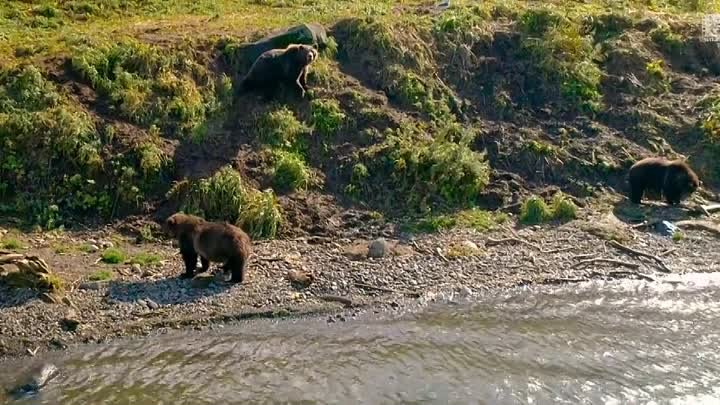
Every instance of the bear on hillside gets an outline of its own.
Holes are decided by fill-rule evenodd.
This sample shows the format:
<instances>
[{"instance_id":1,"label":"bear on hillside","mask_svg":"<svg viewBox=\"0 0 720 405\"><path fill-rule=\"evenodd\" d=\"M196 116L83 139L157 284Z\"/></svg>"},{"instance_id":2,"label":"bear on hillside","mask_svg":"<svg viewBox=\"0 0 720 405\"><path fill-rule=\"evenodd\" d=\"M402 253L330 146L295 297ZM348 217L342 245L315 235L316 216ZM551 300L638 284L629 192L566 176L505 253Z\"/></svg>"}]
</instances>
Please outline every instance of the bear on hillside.
<instances>
[{"instance_id":1,"label":"bear on hillside","mask_svg":"<svg viewBox=\"0 0 720 405\"><path fill-rule=\"evenodd\" d=\"M307 87L306 79L309 67L318 57L318 51L310 45L292 44L284 49L272 49L261 54L253 64L249 71L240 83L239 92L251 90L262 90L268 97L273 94L279 84L283 83L295 86L300 90L301 98L305 95Z\"/></svg>"},{"instance_id":2,"label":"bear on hillside","mask_svg":"<svg viewBox=\"0 0 720 405\"><path fill-rule=\"evenodd\" d=\"M183 277L190 278L194 276L198 256L201 258L202 272L208 271L210 262L218 262L223 263L223 270L232 272L231 282L242 283L251 251L251 242L249 236L239 228L227 223L208 222L199 217L180 213L175 213L166 220L166 228L169 234L177 239L182 257L186 267L186 271Z\"/></svg>"},{"instance_id":3,"label":"bear on hillside","mask_svg":"<svg viewBox=\"0 0 720 405\"><path fill-rule=\"evenodd\" d=\"M660 157L649 157L636 162L630 169L628 178L630 186L630 200L639 205L646 190L661 194L669 205L679 204L681 200L689 196L701 186L697 174L682 160L670 160Z\"/></svg>"}]
</instances>

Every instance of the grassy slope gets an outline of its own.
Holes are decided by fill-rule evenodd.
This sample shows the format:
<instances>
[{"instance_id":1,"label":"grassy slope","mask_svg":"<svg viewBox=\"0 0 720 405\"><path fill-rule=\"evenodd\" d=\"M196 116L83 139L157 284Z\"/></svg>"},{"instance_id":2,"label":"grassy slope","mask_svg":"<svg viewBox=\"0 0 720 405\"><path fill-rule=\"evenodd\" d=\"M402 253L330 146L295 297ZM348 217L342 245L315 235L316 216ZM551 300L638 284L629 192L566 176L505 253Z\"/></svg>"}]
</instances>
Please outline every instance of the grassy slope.
<instances>
[{"instance_id":1,"label":"grassy slope","mask_svg":"<svg viewBox=\"0 0 720 405\"><path fill-rule=\"evenodd\" d=\"M434 17L421 2L374 2L371 6L341 1L174 1L80 0L65 3L5 1L0 7L0 60L4 61L0 77L0 190L3 211L46 227L58 226L77 216L102 220L134 213L183 208L239 222L257 238L312 225L328 211L338 210L328 193L351 205L367 206L392 215L433 214L420 222L426 230L466 222L490 226L494 218L464 210L460 220L440 214L473 207L498 208L551 184L577 196L588 196L605 186L622 188L622 175L633 159L648 153L688 154L709 187L718 185L717 147L720 142L720 101L713 96L720 65L718 50L699 41L699 13L719 10L715 1L551 1L541 6L527 1L454 2L451 10ZM284 96L274 103L263 103L249 96L232 102L232 80L249 62L237 59L234 46L274 29L314 20L331 26L339 52L328 52L312 71L310 101Z\"/></svg>"}]
</instances>

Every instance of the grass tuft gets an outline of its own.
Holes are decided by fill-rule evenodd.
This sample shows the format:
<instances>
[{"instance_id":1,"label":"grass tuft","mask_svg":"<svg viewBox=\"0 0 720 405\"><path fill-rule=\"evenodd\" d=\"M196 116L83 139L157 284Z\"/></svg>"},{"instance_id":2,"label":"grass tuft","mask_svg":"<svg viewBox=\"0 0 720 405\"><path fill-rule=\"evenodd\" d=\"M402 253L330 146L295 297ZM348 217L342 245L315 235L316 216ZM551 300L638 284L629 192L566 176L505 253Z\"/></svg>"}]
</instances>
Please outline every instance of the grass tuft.
<instances>
[{"instance_id":1,"label":"grass tuft","mask_svg":"<svg viewBox=\"0 0 720 405\"><path fill-rule=\"evenodd\" d=\"M312 174L306 163L300 155L293 152L278 151L274 153L274 162L272 171L273 185L278 191L292 191L305 190L309 186Z\"/></svg>"},{"instance_id":2,"label":"grass tuft","mask_svg":"<svg viewBox=\"0 0 720 405\"><path fill-rule=\"evenodd\" d=\"M133 256L129 261L130 264L138 264L142 266L146 266L158 264L162 259L162 257L156 254L144 252Z\"/></svg>"},{"instance_id":3,"label":"grass tuft","mask_svg":"<svg viewBox=\"0 0 720 405\"><path fill-rule=\"evenodd\" d=\"M260 142L268 146L287 148L293 148L298 142L301 136L309 132L309 128L297 119L294 113L284 106L269 112L262 115L258 121L258 134Z\"/></svg>"},{"instance_id":4,"label":"grass tuft","mask_svg":"<svg viewBox=\"0 0 720 405\"><path fill-rule=\"evenodd\" d=\"M127 256L125 252L117 248L109 248L102 253L101 259L104 263L111 264L118 264L123 263L127 260Z\"/></svg>"},{"instance_id":5,"label":"grass tuft","mask_svg":"<svg viewBox=\"0 0 720 405\"><path fill-rule=\"evenodd\" d=\"M344 122L346 117L337 101L332 99L316 99L311 102L311 120L314 131L323 137L327 138L331 138L335 135L336 131L340 129Z\"/></svg>"},{"instance_id":6,"label":"grass tuft","mask_svg":"<svg viewBox=\"0 0 720 405\"><path fill-rule=\"evenodd\" d=\"M102 282L111 280L113 278L113 274L112 271L108 270L99 270L89 275L88 279L91 281L102 281Z\"/></svg>"}]
</instances>

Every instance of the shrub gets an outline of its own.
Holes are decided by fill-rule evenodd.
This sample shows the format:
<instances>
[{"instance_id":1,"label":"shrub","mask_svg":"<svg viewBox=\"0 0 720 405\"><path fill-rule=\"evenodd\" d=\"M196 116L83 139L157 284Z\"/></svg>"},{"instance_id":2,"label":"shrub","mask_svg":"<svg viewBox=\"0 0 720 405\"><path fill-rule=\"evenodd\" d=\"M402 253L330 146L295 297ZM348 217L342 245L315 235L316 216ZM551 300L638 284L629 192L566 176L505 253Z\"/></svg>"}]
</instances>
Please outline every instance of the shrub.
<instances>
[{"instance_id":1,"label":"shrub","mask_svg":"<svg viewBox=\"0 0 720 405\"><path fill-rule=\"evenodd\" d=\"M290 152L279 151L275 153L273 169L273 183L276 188L283 191L293 191L306 189L310 183L311 173L302 157L296 153Z\"/></svg>"},{"instance_id":2,"label":"shrub","mask_svg":"<svg viewBox=\"0 0 720 405\"><path fill-rule=\"evenodd\" d=\"M389 189L401 205L421 208L429 203L453 206L472 205L489 182L490 170L483 153L473 151L469 146L475 134L465 130L457 124L448 124L434 129L435 135L429 139L413 128L404 128L389 132L385 142L370 149L363 155L363 164L366 165L370 174L366 194L386 201Z\"/></svg>"},{"instance_id":3,"label":"shrub","mask_svg":"<svg viewBox=\"0 0 720 405\"><path fill-rule=\"evenodd\" d=\"M183 211L199 215L210 220L225 220L238 225L255 238L271 238L275 236L282 222L282 214L278 203L273 192L269 190L262 192L252 187L245 182L240 174L229 166L225 166L211 177L191 182L180 183L170 193L181 199Z\"/></svg>"}]
</instances>

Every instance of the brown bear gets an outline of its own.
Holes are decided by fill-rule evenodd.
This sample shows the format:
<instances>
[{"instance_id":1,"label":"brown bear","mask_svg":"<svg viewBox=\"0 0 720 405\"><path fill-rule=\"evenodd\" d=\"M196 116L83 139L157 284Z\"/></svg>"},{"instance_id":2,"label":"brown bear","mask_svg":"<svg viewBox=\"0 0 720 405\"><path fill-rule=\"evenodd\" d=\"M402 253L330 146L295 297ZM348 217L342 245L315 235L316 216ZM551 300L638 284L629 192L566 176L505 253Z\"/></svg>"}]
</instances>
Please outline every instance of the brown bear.
<instances>
[{"instance_id":1,"label":"brown bear","mask_svg":"<svg viewBox=\"0 0 720 405\"><path fill-rule=\"evenodd\" d=\"M683 160L670 160L660 157L649 157L636 162L630 169L628 178L630 186L630 199L633 203L640 204L645 191L661 194L669 205L679 204L681 200L690 195L700 187L700 181L692 169Z\"/></svg>"},{"instance_id":2,"label":"brown bear","mask_svg":"<svg viewBox=\"0 0 720 405\"><path fill-rule=\"evenodd\" d=\"M239 87L240 92L248 90L263 90L266 96L270 96L277 88L278 84L284 83L299 87L301 97L304 97L307 87L306 78L310 65L318 58L318 51L311 46L302 44L292 44L283 49L272 49L261 54L252 65L249 71L242 80Z\"/></svg>"},{"instance_id":3,"label":"brown bear","mask_svg":"<svg viewBox=\"0 0 720 405\"><path fill-rule=\"evenodd\" d=\"M202 272L208 271L210 262L222 262L224 272L232 271L231 282L243 283L248 260L251 253L251 242L249 236L239 228L227 223L208 222L199 217L180 213L175 213L166 220L166 228L169 234L177 239L186 270L182 278L190 278L194 276L198 256L201 258Z\"/></svg>"}]
</instances>

